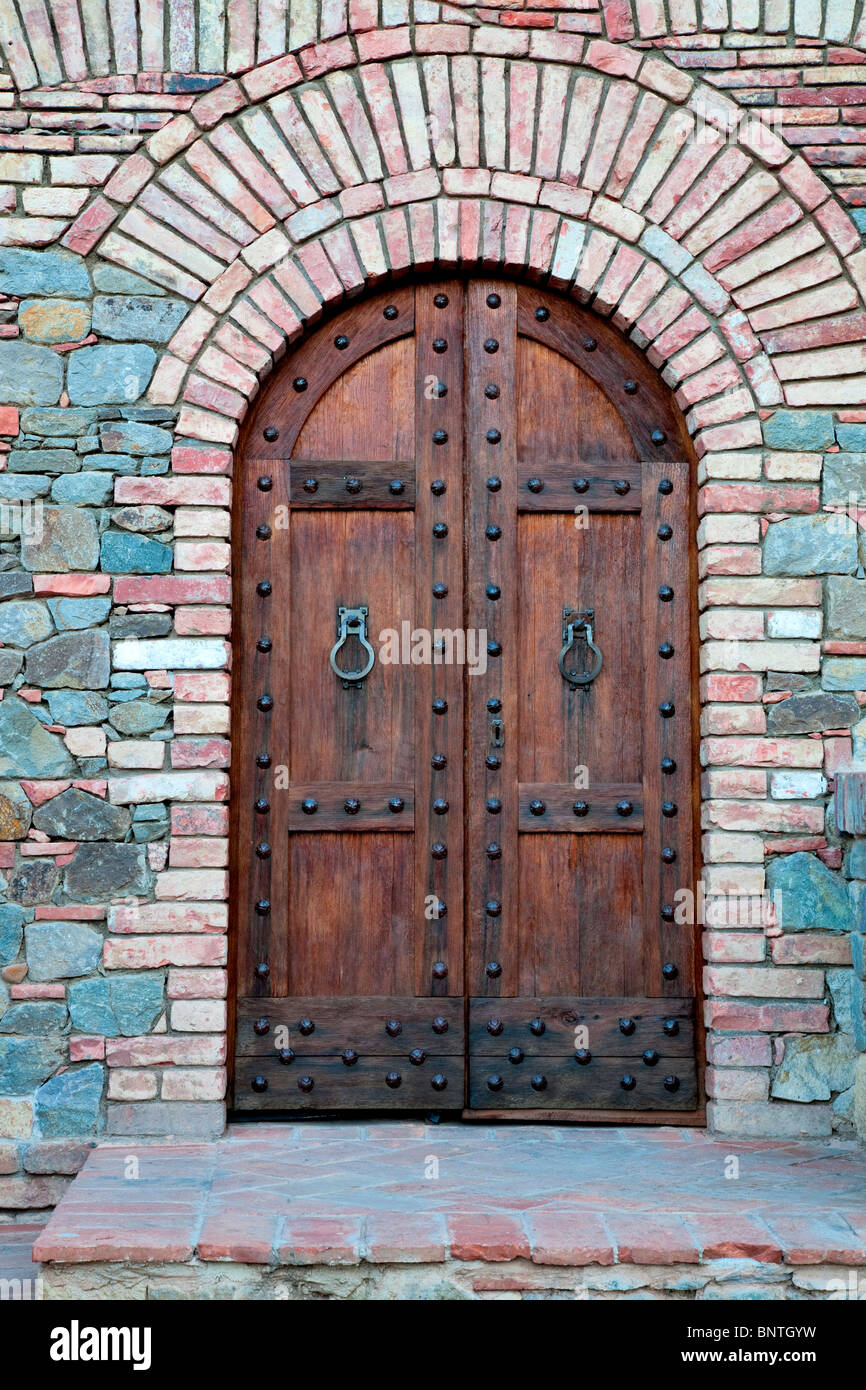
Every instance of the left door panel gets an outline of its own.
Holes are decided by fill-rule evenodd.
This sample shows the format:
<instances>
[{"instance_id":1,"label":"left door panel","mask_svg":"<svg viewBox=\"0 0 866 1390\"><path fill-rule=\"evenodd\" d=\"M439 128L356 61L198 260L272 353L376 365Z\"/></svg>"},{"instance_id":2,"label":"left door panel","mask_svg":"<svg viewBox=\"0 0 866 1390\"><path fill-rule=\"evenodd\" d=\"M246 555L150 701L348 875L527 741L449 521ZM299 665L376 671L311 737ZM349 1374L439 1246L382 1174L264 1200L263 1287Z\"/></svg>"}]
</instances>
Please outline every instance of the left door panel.
<instances>
[{"instance_id":1,"label":"left door panel","mask_svg":"<svg viewBox=\"0 0 866 1390\"><path fill-rule=\"evenodd\" d=\"M235 776L239 960L235 1095L236 1109L457 1108L463 1104L464 1032L462 993L462 668L412 661L413 631L462 626L462 294L439 285L434 292L402 290L358 306L308 339L274 377L250 423L241 453L241 635L236 683L240 730ZM448 826L454 826L454 854L449 856Z\"/></svg>"}]
</instances>

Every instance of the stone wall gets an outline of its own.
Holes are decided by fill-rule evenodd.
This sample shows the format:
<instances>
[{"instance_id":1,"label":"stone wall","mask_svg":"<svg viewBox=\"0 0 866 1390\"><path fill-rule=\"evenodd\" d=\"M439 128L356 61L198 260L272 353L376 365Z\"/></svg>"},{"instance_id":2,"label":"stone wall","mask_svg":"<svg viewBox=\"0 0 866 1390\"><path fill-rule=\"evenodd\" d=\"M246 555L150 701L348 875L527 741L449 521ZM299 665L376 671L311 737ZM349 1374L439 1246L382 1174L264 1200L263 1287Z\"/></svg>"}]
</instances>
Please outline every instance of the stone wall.
<instances>
[{"instance_id":1,"label":"stone wall","mask_svg":"<svg viewBox=\"0 0 866 1390\"><path fill-rule=\"evenodd\" d=\"M335 305L414 268L483 268L531 277L589 303L641 347L674 391L694 439L699 520L704 884L710 1123L730 1135L866 1133L864 978L866 841L836 830L836 776L866 765L866 615L862 528L866 513L866 18L840 0L541 0L487 8L422 0L321 0L98 6L0 0L0 834L0 1209L50 1205L97 1135L216 1135L224 1122L225 1066L232 445L262 381L305 327ZM732 900L779 893L753 924L731 927Z\"/></svg>"}]
</instances>

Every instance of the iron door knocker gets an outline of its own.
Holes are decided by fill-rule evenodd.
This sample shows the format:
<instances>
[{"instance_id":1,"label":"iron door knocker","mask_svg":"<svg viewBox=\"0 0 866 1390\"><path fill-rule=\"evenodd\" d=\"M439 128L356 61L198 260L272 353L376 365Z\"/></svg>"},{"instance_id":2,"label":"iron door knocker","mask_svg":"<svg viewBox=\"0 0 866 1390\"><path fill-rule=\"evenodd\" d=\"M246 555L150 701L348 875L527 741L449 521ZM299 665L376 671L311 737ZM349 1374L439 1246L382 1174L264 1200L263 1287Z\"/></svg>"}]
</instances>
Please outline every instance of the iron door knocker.
<instances>
[{"instance_id":1,"label":"iron door knocker","mask_svg":"<svg viewBox=\"0 0 866 1390\"><path fill-rule=\"evenodd\" d=\"M563 645L558 661L560 672L572 690L582 687L587 688L598 675L602 666L602 654L593 639L592 623L594 609L580 611L568 608L562 608L562 631ZM591 669L580 673L576 669L567 667L566 663L572 648L579 637L583 637L586 642L588 650L595 655L595 662Z\"/></svg>"},{"instance_id":2,"label":"iron door knocker","mask_svg":"<svg viewBox=\"0 0 866 1390\"><path fill-rule=\"evenodd\" d=\"M367 638L367 624L368 610L367 606L348 607L339 606L337 616L337 640L330 652L330 665L335 674L342 682L344 689L358 688L371 671L375 661L375 653ZM348 638L355 636L368 654L365 666L356 670L344 670L339 667L336 659L338 653Z\"/></svg>"}]
</instances>

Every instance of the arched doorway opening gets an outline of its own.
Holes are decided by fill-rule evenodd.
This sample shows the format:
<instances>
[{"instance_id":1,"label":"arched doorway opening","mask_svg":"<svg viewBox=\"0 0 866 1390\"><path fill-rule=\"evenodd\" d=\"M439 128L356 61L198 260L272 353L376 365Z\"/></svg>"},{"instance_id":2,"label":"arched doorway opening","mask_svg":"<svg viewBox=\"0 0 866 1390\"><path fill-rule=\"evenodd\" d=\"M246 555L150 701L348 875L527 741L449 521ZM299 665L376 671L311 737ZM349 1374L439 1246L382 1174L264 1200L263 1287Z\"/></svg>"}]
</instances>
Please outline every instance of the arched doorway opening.
<instances>
[{"instance_id":1,"label":"arched doorway opening","mask_svg":"<svg viewBox=\"0 0 866 1390\"><path fill-rule=\"evenodd\" d=\"M234 1104L239 1111L448 1111L527 1118L699 1119L694 914L679 910L694 881L691 447L679 412L648 362L606 322L559 295L498 279L420 280L357 303L307 336L269 381L247 423L238 452L236 558L240 598L235 658L234 857L236 1018Z\"/></svg>"}]
</instances>

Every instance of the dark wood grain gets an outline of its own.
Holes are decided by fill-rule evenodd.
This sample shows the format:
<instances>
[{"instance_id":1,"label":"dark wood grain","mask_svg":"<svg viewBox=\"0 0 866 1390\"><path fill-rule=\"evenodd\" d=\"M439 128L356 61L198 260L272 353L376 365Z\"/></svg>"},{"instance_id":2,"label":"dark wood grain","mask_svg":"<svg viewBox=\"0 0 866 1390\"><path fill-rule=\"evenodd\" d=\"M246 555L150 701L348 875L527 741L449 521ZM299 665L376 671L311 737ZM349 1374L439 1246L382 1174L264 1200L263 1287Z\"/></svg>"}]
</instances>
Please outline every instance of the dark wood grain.
<instances>
[{"instance_id":1,"label":"dark wood grain","mask_svg":"<svg viewBox=\"0 0 866 1390\"><path fill-rule=\"evenodd\" d=\"M471 999L469 1003L469 1040L474 1054L498 1056L517 1045L528 1055L572 1055L578 1045L587 1047L594 1056L639 1058L646 1049L653 1048L667 1056L693 1056L694 1002L690 997L661 1001L642 997L594 998L549 995L495 1000ZM665 1031L665 1024L677 1027L673 1035ZM574 1030L585 1029L577 1042Z\"/></svg>"},{"instance_id":2,"label":"dark wood grain","mask_svg":"<svg viewBox=\"0 0 866 1390\"><path fill-rule=\"evenodd\" d=\"M600 784L576 791L572 785L545 783L519 783L519 828L522 833L540 833L563 832L575 834L589 834L605 831L617 834L640 834L643 830L643 789L640 783ZM616 808L624 803L633 808L628 815L621 815ZM575 814L574 805L590 807L587 813Z\"/></svg>"},{"instance_id":3,"label":"dark wood grain","mask_svg":"<svg viewBox=\"0 0 866 1390\"><path fill-rule=\"evenodd\" d=\"M466 335L467 410L466 542L467 546L467 624L501 645L502 655L489 659L485 675L470 676L467 683L466 777L468 790L466 823L467 889L466 919L468 988L474 993L513 994L517 988L520 909L518 863L518 765L520 734L517 681L518 619L517 518L516 288L496 282L476 281L468 285ZM504 735L499 768L490 769L485 759L494 751L493 718L500 719ZM503 904L497 917L486 910L489 901ZM486 592L489 584L497 585L500 596L492 600ZM492 842L502 851L493 859L486 852ZM498 527L499 539L488 538L487 527ZM501 704L494 714L487 706L492 698ZM494 491L486 485L490 477L500 480ZM484 350L489 341L499 344L494 353ZM490 293L500 300L494 308L487 303ZM501 437L491 442L489 430L496 430ZM493 399L485 393L490 386L498 392Z\"/></svg>"},{"instance_id":4,"label":"dark wood grain","mask_svg":"<svg viewBox=\"0 0 866 1390\"><path fill-rule=\"evenodd\" d=\"M692 1110L698 1097L695 1061L690 1058L661 1059L655 1067L615 1058L595 1058L587 1065L581 1065L572 1057L535 1055L514 1066L504 1052L500 1057L471 1058L469 1073L469 1105L479 1110L488 1104L502 1110L539 1108L552 1109L663 1108L667 1110ZM669 1076L677 1077L678 1089L671 1091L664 1086L664 1079ZM633 1078L635 1085L625 1090L621 1084L624 1075ZM534 1077L542 1077L547 1085L537 1089L531 1084ZM502 1086L490 1087L491 1077L502 1081Z\"/></svg>"},{"instance_id":5,"label":"dark wood grain","mask_svg":"<svg viewBox=\"0 0 866 1390\"><path fill-rule=\"evenodd\" d=\"M410 510L415 506L415 471L413 462L400 461L358 460L326 461L313 459L293 460L289 462L290 484L290 501L293 508L351 508Z\"/></svg>"},{"instance_id":6,"label":"dark wood grain","mask_svg":"<svg viewBox=\"0 0 866 1390\"><path fill-rule=\"evenodd\" d=\"M354 1048L363 1054L406 1056L415 1048L462 1057L465 1045L463 998L425 999L397 995L385 997L304 997L267 1000L245 999L238 1000L238 1050L246 1056L268 1056L288 1045L300 1055L336 1055L346 1048ZM300 1032L301 1020L314 1023L314 1032ZM267 1032L260 1031L265 1023Z\"/></svg>"},{"instance_id":7,"label":"dark wood grain","mask_svg":"<svg viewBox=\"0 0 866 1390\"><path fill-rule=\"evenodd\" d=\"M238 1057L235 1103L238 1110L275 1110L300 1111L377 1109L381 1111L415 1109L429 1111L459 1108L463 1105L464 1075L462 1058L430 1052L421 1065L414 1065L407 1054L399 1057L387 1055L359 1056L357 1063L347 1067L338 1057L299 1056L288 1066L275 1057L258 1058ZM251 1089L255 1077L262 1077L268 1082L267 1091L258 1092ZM303 1091L298 1083L305 1076L313 1080L313 1090ZM400 1077L400 1084L394 1088L385 1079L393 1073ZM446 1084L443 1089L434 1084L435 1078L444 1078Z\"/></svg>"}]
</instances>

